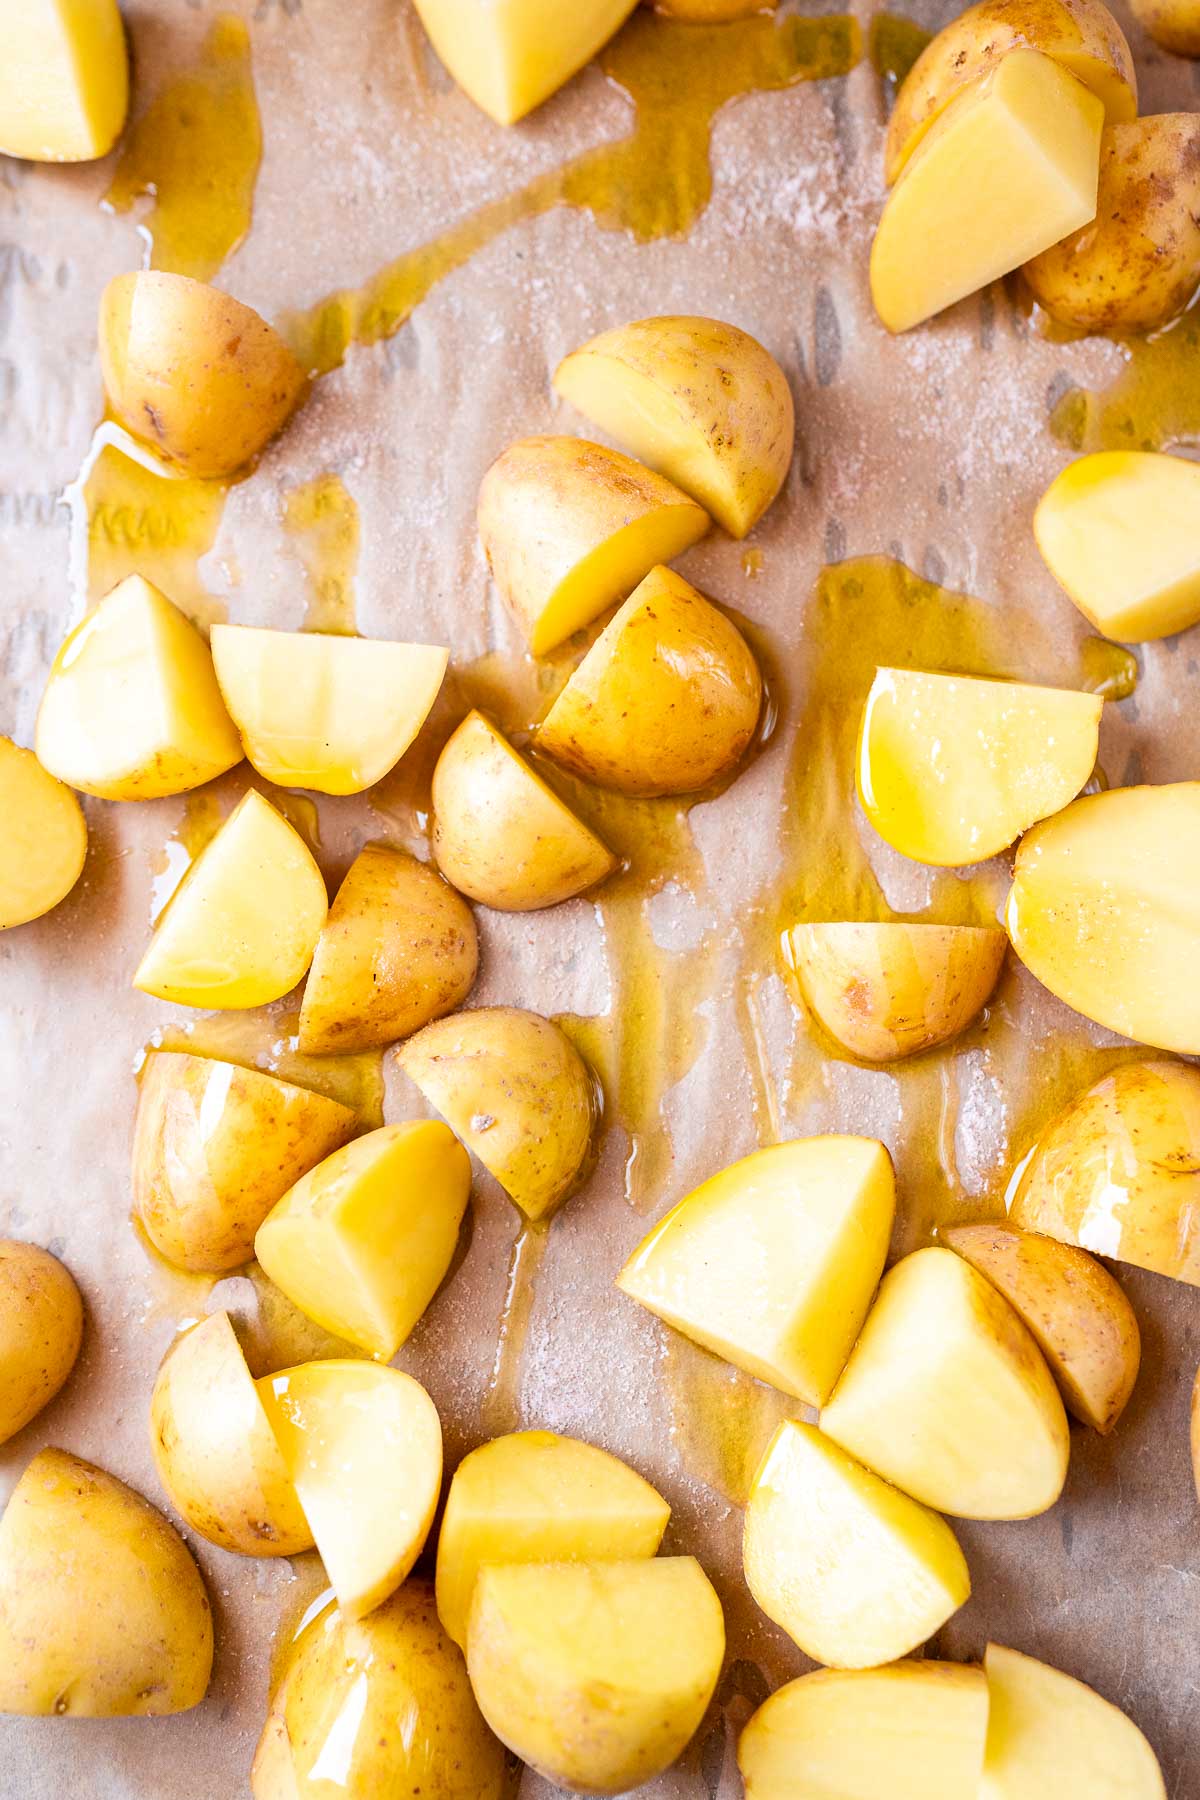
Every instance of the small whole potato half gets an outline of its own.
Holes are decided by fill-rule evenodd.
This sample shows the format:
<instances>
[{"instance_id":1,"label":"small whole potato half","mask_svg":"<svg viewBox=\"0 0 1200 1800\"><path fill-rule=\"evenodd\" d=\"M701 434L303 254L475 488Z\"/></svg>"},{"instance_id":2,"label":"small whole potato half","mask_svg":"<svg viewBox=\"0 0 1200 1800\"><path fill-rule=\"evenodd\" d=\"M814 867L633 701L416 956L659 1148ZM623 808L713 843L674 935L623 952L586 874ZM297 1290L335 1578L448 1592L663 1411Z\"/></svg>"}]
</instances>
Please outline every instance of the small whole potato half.
<instances>
[{"instance_id":1,"label":"small whole potato half","mask_svg":"<svg viewBox=\"0 0 1200 1800\"><path fill-rule=\"evenodd\" d=\"M166 1355L156 1378L150 1404L150 1441L159 1477L175 1509L193 1529L218 1546L251 1557L290 1557L312 1548L313 1538L227 1312L214 1313L179 1336Z\"/></svg>"},{"instance_id":2,"label":"small whole potato half","mask_svg":"<svg viewBox=\"0 0 1200 1800\"><path fill-rule=\"evenodd\" d=\"M268 1212L299 1178L355 1134L357 1115L339 1102L259 1070L201 1056L157 1050L148 1054L141 1078L134 1130L132 1176L134 1213L155 1248L172 1264L191 1271L222 1273L251 1261L255 1234Z\"/></svg>"},{"instance_id":3,"label":"small whole potato half","mask_svg":"<svg viewBox=\"0 0 1200 1800\"><path fill-rule=\"evenodd\" d=\"M1062 1800L1090 1800L1106 1793L1126 1800L1168 1800L1159 1760L1145 1736L1125 1713L1071 1675L1011 1649L990 1642L983 1659L990 1705L984 1766L978 1792L981 1800L1034 1800L1035 1796L1058 1794Z\"/></svg>"},{"instance_id":4,"label":"small whole potato half","mask_svg":"<svg viewBox=\"0 0 1200 1800\"><path fill-rule=\"evenodd\" d=\"M982 1010L996 985L1007 947L1007 936L1000 928L892 922L797 923L784 934L784 951L806 1004L825 1030L852 1055L866 1062L885 1063L919 1053L956 1038Z\"/></svg>"},{"instance_id":5,"label":"small whole potato half","mask_svg":"<svg viewBox=\"0 0 1200 1800\"><path fill-rule=\"evenodd\" d=\"M0 735L0 930L27 923L51 911L71 891L83 870L88 844L86 823L76 795L42 766L33 752Z\"/></svg>"},{"instance_id":6,"label":"small whole potato half","mask_svg":"<svg viewBox=\"0 0 1200 1800\"><path fill-rule=\"evenodd\" d=\"M0 1523L0 1713L86 1717L151 1716L182 1712L198 1704L207 1691L213 1658L212 1615L202 1576L180 1535L150 1503L111 1474L60 1450L47 1448L31 1461L13 1492Z\"/></svg>"},{"instance_id":7,"label":"small whole potato half","mask_svg":"<svg viewBox=\"0 0 1200 1800\"><path fill-rule=\"evenodd\" d=\"M1101 0L980 0L946 25L927 45L902 84L890 118L885 145L885 178L893 184L928 130L962 87L991 72L1011 51L1036 50L1058 62L1103 102L1109 123L1129 121L1137 117L1137 83L1132 53L1117 21Z\"/></svg>"},{"instance_id":8,"label":"small whole potato half","mask_svg":"<svg viewBox=\"0 0 1200 1800\"><path fill-rule=\"evenodd\" d=\"M431 1583L414 1577L365 1618L351 1622L332 1604L311 1621L290 1646L251 1775L253 1800L292 1800L325 1790L329 1767L338 1767L337 1788L348 1795L380 1795L392 1800L499 1800L508 1792L505 1749L486 1726L471 1689L463 1657L439 1625ZM351 1707L357 1729L347 1738L343 1727Z\"/></svg>"},{"instance_id":9,"label":"small whole potato half","mask_svg":"<svg viewBox=\"0 0 1200 1800\"><path fill-rule=\"evenodd\" d=\"M575 1187L588 1160L598 1104L594 1077L564 1032L549 1020L519 1008L497 1007L465 1011L431 1024L395 1052L401 1068L530 1220L546 1218Z\"/></svg>"},{"instance_id":10,"label":"small whole potato half","mask_svg":"<svg viewBox=\"0 0 1200 1800\"><path fill-rule=\"evenodd\" d=\"M1197 0L1130 0L1131 11L1153 39L1164 48L1180 56L1191 58L1200 57L1200 5Z\"/></svg>"},{"instance_id":11,"label":"small whole potato half","mask_svg":"<svg viewBox=\"0 0 1200 1800\"><path fill-rule=\"evenodd\" d=\"M0 1444L10 1439L41 1411L60 1390L76 1362L82 1341L83 1311L79 1291L70 1273L56 1257L36 1245L15 1240L0 1240Z\"/></svg>"},{"instance_id":12,"label":"small whole potato half","mask_svg":"<svg viewBox=\"0 0 1200 1800\"><path fill-rule=\"evenodd\" d=\"M299 1046L305 1054L335 1054L361 1051L395 1042L462 1004L475 981L478 961L477 933L471 907L433 868L400 850L383 845L367 845L351 865L332 904L308 974L299 1021Z\"/></svg>"},{"instance_id":13,"label":"small whole potato half","mask_svg":"<svg viewBox=\"0 0 1200 1800\"><path fill-rule=\"evenodd\" d=\"M663 316L637 322L602 333L564 359L553 376L556 391L627 450L692 496L735 538L743 538L777 497L790 469L794 444L794 405L787 379L777 362L759 342L736 326L705 317ZM693 19L741 16L762 7L742 0L659 0L658 10Z\"/></svg>"},{"instance_id":14,"label":"small whole potato half","mask_svg":"<svg viewBox=\"0 0 1200 1800\"><path fill-rule=\"evenodd\" d=\"M762 702L762 680L752 651L734 624L680 576L662 566L650 572L597 639L556 700L536 736L539 747L574 772L603 786L642 796L691 793L707 787L734 769L755 734Z\"/></svg>"},{"instance_id":15,"label":"small whole potato half","mask_svg":"<svg viewBox=\"0 0 1200 1800\"><path fill-rule=\"evenodd\" d=\"M434 858L446 879L468 897L500 911L531 911L556 905L593 887L615 870L616 858L482 713L474 710L458 727L441 752L433 774L431 844Z\"/></svg>"},{"instance_id":16,"label":"small whole potato half","mask_svg":"<svg viewBox=\"0 0 1200 1800\"><path fill-rule=\"evenodd\" d=\"M963 1225L942 1230L940 1237L997 1287L1029 1329L1047 1361L1071 1414L1104 1435L1113 1429L1134 1388L1140 1363L1140 1332L1131 1304L1111 1274L1086 1251L1002 1222Z\"/></svg>"},{"instance_id":17,"label":"small whole potato half","mask_svg":"<svg viewBox=\"0 0 1200 1800\"><path fill-rule=\"evenodd\" d=\"M99 345L102 374L110 408L119 422L183 475L202 478L230 478L251 463L286 422L306 391L306 374L279 333L249 307L205 283L180 274L147 270L117 276L106 286L100 302Z\"/></svg>"},{"instance_id":18,"label":"small whole potato half","mask_svg":"<svg viewBox=\"0 0 1200 1800\"><path fill-rule=\"evenodd\" d=\"M1174 112L1107 126L1102 137L1097 218L1024 265L1024 276L1035 298L1056 320L1089 332L1150 331L1167 324L1187 307L1200 283L1200 115Z\"/></svg>"},{"instance_id":19,"label":"small whole potato half","mask_svg":"<svg viewBox=\"0 0 1200 1800\"><path fill-rule=\"evenodd\" d=\"M479 494L478 527L488 564L505 604L525 634L534 656L544 655L629 595L654 565L671 562L709 529L709 514L669 480L623 454L588 441L562 436L541 436L519 440L503 452L485 474Z\"/></svg>"}]
</instances>

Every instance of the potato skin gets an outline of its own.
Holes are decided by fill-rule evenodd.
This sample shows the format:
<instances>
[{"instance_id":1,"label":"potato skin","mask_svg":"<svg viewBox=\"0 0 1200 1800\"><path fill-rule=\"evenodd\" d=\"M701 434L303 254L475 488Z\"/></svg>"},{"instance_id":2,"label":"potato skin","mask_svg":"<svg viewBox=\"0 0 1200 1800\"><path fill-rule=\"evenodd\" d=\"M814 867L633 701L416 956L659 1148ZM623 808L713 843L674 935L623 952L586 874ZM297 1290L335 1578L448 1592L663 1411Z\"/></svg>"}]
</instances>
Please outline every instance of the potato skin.
<instances>
[{"instance_id":1,"label":"potato skin","mask_svg":"<svg viewBox=\"0 0 1200 1800\"><path fill-rule=\"evenodd\" d=\"M1140 1334L1135 1314L1122 1289L1104 1266L1084 1251L1003 1223L956 1226L942 1231L939 1236L998 1288L1033 1334L1058 1384L1069 1412L1104 1436L1113 1429L1134 1388L1140 1364Z\"/></svg>"},{"instance_id":2,"label":"potato skin","mask_svg":"<svg viewBox=\"0 0 1200 1800\"><path fill-rule=\"evenodd\" d=\"M83 1328L82 1301L74 1279L58 1259L37 1245L14 1240L0 1240L0 1443L7 1441L40 1412L61 1389L78 1358Z\"/></svg>"},{"instance_id":3,"label":"potato skin","mask_svg":"<svg viewBox=\"0 0 1200 1800\"><path fill-rule=\"evenodd\" d=\"M296 1180L355 1133L358 1115L335 1100L254 1069L186 1053L151 1051L142 1074L134 1132L132 1171L134 1212L154 1247L173 1265L199 1272L224 1272L252 1260L254 1235L267 1213Z\"/></svg>"},{"instance_id":4,"label":"potato skin","mask_svg":"<svg viewBox=\"0 0 1200 1800\"><path fill-rule=\"evenodd\" d=\"M1173 112L1106 127L1102 139L1097 219L1025 264L1023 274L1035 298L1058 321L1089 332L1152 330L1167 323L1185 309L1200 283L1200 116Z\"/></svg>"},{"instance_id":5,"label":"potato skin","mask_svg":"<svg viewBox=\"0 0 1200 1800\"><path fill-rule=\"evenodd\" d=\"M309 971L299 1021L299 1048L308 1054L335 1054L361 1051L395 1042L461 1005L475 982L478 960L477 932L470 906L433 868L399 849L369 844L350 867L334 900Z\"/></svg>"},{"instance_id":6,"label":"potato skin","mask_svg":"<svg viewBox=\"0 0 1200 1800\"><path fill-rule=\"evenodd\" d=\"M1200 4L1195 0L1130 0L1131 11L1150 35L1159 45L1180 56L1191 58L1200 57Z\"/></svg>"}]
</instances>

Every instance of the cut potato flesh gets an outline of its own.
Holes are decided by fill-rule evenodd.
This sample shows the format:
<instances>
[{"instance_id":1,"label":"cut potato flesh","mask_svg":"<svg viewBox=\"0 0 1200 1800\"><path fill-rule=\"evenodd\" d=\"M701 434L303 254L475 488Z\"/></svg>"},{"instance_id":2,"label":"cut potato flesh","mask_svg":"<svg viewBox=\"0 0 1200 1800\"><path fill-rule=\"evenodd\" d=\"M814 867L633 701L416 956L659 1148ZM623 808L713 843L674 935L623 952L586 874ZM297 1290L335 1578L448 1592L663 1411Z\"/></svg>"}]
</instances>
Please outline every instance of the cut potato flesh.
<instances>
[{"instance_id":1,"label":"cut potato flesh","mask_svg":"<svg viewBox=\"0 0 1200 1800\"><path fill-rule=\"evenodd\" d=\"M32 752L0 736L0 930L29 922L49 912L71 891L82 872L87 850L87 830L80 804L68 787L47 772Z\"/></svg>"},{"instance_id":2,"label":"cut potato flesh","mask_svg":"<svg viewBox=\"0 0 1200 1800\"><path fill-rule=\"evenodd\" d=\"M1125 1714L1073 1677L1013 1650L989 1644L984 1661L990 1705L986 1753L978 1800L1165 1800L1166 1790L1158 1760L1143 1734Z\"/></svg>"},{"instance_id":3,"label":"cut potato flesh","mask_svg":"<svg viewBox=\"0 0 1200 1800\"><path fill-rule=\"evenodd\" d=\"M117 0L32 0L0 7L0 153L29 160L49 162L87 161L103 157L113 147L124 125L128 102L128 60L124 30Z\"/></svg>"},{"instance_id":4,"label":"cut potato flesh","mask_svg":"<svg viewBox=\"0 0 1200 1800\"><path fill-rule=\"evenodd\" d=\"M416 0L416 9L438 55L458 85L487 115L504 126L516 122L558 90L604 46L634 10L638 0L581 0L568 7L556 0L461 0Z\"/></svg>"},{"instance_id":5,"label":"cut potato flesh","mask_svg":"<svg viewBox=\"0 0 1200 1800\"><path fill-rule=\"evenodd\" d=\"M748 1800L885 1800L977 1800L988 1718L988 1692L984 1671L976 1666L910 1660L872 1671L819 1671L789 1683L761 1705L740 1736L738 1758Z\"/></svg>"},{"instance_id":6,"label":"cut potato flesh","mask_svg":"<svg viewBox=\"0 0 1200 1800\"><path fill-rule=\"evenodd\" d=\"M475 1450L460 1464L451 1484L438 1543L436 1603L444 1628L455 1642L464 1647L471 1600L480 1568L486 1564L623 1560L655 1556L670 1517L670 1507L651 1485L619 1459L592 1445L542 1430L505 1435Z\"/></svg>"},{"instance_id":7,"label":"cut potato flesh","mask_svg":"<svg viewBox=\"0 0 1200 1800\"><path fill-rule=\"evenodd\" d=\"M1035 828L1019 847L1005 920L1015 953L1044 986L1083 1016L1137 1041L1183 1054L1200 1054L1200 988L1184 973L1200 966L1200 781L1161 786L1118 789L1081 799Z\"/></svg>"},{"instance_id":8,"label":"cut potato flesh","mask_svg":"<svg viewBox=\"0 0 1200 1800\"><path fill-rule=\"evenodd\" d=\"M640 1244L616 1280L623 1291L696 1342L765 1381L814 1405L822 1405L832 1392L864 1320L885 1262L894 1213L895 1189L890 1155L878 1140L848 1136L824 1136L784 1143L755 1153L716 1175L675 1206Z\"/></svg>"},{"instance_id":9,"label":"cut potato flesh","mask_svg":"<svg viewBox=\"0 0 1200 1800\"><path fill-rule=\"evenodd\" d=\"M448 662L448 651L438 646L217 624L212 630L212 652L218 681L251 763L266 779L278 785L341 795L358 793L382 779L411 745L438 695Z\"/></svg>"},{"instance_id":10,"label":"cut potato flesh","mask_svg":"<svg viewBox=\"0 0 1200 1800\"><path fill-rule=\"evenodd\" d=\"M113 800L151 799L185 792L214 778L243 760L242 744L221 698L208 645L189 619L142 576L131 575L110 592L66 639L55 658L39 711L36 742L39 758L50 771L79 790Z\"/></svg>"},{"instance_id":11,"label":"cut potato flesh","mask_svg":"<svg viewBox=\"0 0 1200 1800\"><path fill-rule=\"evenodd\" d=\"M439 1417L424 1387L395 1369L349 1359L305 1364L259 1380L257 1388L341 1610L350 1620L365 1616L399 1586L420 1554L433 1521L441 1485L442 1443Z\"/></svg>"},{"instance_id":12,"label":"cut potato flesh","mask_svg":"<svg viewBox=\"0 0 1200 1800\"><path fill-rule=\"evenodd\" d=\"M291 991L308 967L327 915L328 899L321 872L299 834L256 790L249 790L187 873L163 915L133 980L136 987L163 1000L199 1007L235 1009L263 1005Z\"/></svg>"},{"instance_id":13,"label":"cut potato flesh","mask_svg":"<svg viewBox=\"0 0 1200 1800\"><path fill-rule=\"evenodd\" d=\"M956 1516L984 1519L1024 1518L1052 1507L1064 1486L1069 1454L1069 1433L1062 1401L1039 1348L1012 1308L982 1275L948 1249L932 1246L904 1258L888 1273L834 1395L820 1417L822 1429L875 1472L927 1505Z\"/></svg>"},{"instance_id":14,"label":"cut potato flesh","mask_svg":"<svg viewBox=\"0 0 1200 1800\"><path fill-rule=\"evenodd\" d=\"M1096 759L1103 698L1089 693L996 680L885 668L878 669L863 713L858 752L858 788L866 815L879 834L900 853L927 864L955 867L981 862L1007 848L1027 827L1068 805L1090 778Z\"/></svg>"},{"instance_id":15,"label":"cut potato flesh","mask_svg":"<svg viewBox=\"0 0 1200 1800\"><path fill-rule=\"evenodd\" d=\"M957 95L922 140L888 198L873 243L870 266L871 294L880 317L890 331L903 332L1016 268L1096 216L1103 104L1059 64L1034 50L1022 50L1005 57L993 71Z\"/></svg>"},{"instance_id":16,"label":"cut potato flesh","mask_svg":"<svg viewBox=\"0 0 1200 1800\"><path fill-rule=\"evenodd\" d=\"M470 1158L448 1127L433 1120L383 1127L339 1149L303 1177L276 1205L256 1234L255 1253L266 1274L300 1310L326 1330L388 1362L410 1334L443 1280L453 1255L470 1190Z\"/></svg>"},{"instance_id":17,"label":"cut potato flesh","mask_svg":"<svg viewBox=\"0 0 1200 1800\"><path fill-rule=\"evenodd\" d=\"M1033 524L1038 546L1052 573L1085 617L1105 636L1126 641L1147 641L1180 632L1200 621L1200 548L1195 524L1200 507L1200 466L1182 457L1151 452L1108 452L1078 458L1056 478L1037 507Z\"/></svg>"}]
</instances>

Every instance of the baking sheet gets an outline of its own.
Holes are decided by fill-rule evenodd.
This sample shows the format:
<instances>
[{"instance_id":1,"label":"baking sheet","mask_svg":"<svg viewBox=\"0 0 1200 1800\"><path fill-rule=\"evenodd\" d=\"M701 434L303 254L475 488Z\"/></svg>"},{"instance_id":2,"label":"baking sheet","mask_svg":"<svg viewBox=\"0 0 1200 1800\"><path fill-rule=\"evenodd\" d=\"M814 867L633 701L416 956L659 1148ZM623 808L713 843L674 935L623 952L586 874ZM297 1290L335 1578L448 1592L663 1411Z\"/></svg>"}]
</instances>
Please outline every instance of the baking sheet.
<instances>
[{"instance_id":1,"label":"baking sheet","mask_svg":"<svg viewBox=\"0 0 1200 1800\"><path fill-rule=\"evenodd\" d=\"M1010 970L987 1020L951 1051L890 1074L829 1060L786 995L772 949L780 918L837 891L875 909L973 918L1003 891L1003 869L937 880L886 852L854 812L844 762L869 664L922 657L1077 681L1087 629L1041 568L1028 526L1032 503L1066 458L1047 421L1070 388L1106 389L1128 366L1118 345L1048 341L1000 288L899 341L877 327L865 291L866 250L879 199L884 87L865 56L847 77L747 95L705 119L664 79L637 116L655 171L648 210L559 203L554 171L631 133L631 100L595 66L516 131L495 129L451 86L398 0L139 1L128 6L139 115L180 76L211 66L212 27L231 15L246 24L263 143L249 231L218 281L275 319L362 283L483 207L493 210L404 277L419 305L385 342L350 350L250 480L231 491L199 566L144 499L93 528L92 580L139 561L201 616L298 627L321 606L289 495L332 473L357 510L358 547L337 551L362 633L449 642L462 675L442 712L481 693L513 727L530 721L546 691L490 591L472 525L479 476L511 436L580 426L553 402L547 378L561 354L601 327L658 311L713 312L752 330L781 358L796 391L801 444L787 491L745 547L715 535L680 563L689 578L749 619L774 680L777 730L733 789L690 813L601 807L601 823L634 846L633 871L611 890L532 918L480 913L484 965L475 998L566 1015L609 1079L607 1126L595 1178L556 1220L542 1255L516 1259L517 1215L482 1175L460 1264L400 1357L440 1406L450 1465L480 1437L523 1421L583 1435L629 1457L672 1501L671 1548L698 1553L726 1601L731 1657L716 1707L681 1767L643 1791L674 1800L734 1800L733 1736L755 1702L806 1663L757 1613L740 1582L738 1495L784 1401L675 1339L611 1288L612 1275L651 1221L711 1170L773 1137L838 1127L879 1133L898 1154L906 1248L941 1217L986 1215L1036 1121L1121 1049ZM161 1502L146 1438L153 1370L182 1319L228 1304L259 1372L324 1346L251 1280L191 1283L151 1262L129 1226L128 1151L140 1048L195 1021L128 986L153 913L195 844L244 787L244 769L197 802L86 806L93 847L79 888L51 917L0 937L0 1230L49 1244L82 1281L89 1317L83 1360L61 1398L0 1452L0 1499L46 1442L96 1460ZM1196 1295L1146 1274L1124 1275L1144 1332L1143 1378L1112 1440L1075 1429L1068 1491L1052 1513L1026 1524L961 1526L976 1596L938 1638L942 1654L976 1656L990 1635L1072 1670L1132 1713L1161 1752L1173 1800L1199 1794L1196 1513L1187 1456L1187 1397L1198 1353ZM93 326L102 285L146 253L148 202L118 214L101 206L117 164L73 169L0 164L0 725L26 743L52 652L82 604L87 544L58 497L84 466L102 408ZM256 1565L192 1540L214 1598L219 1646L212 1693L194 1714L160 1721L0 1721L0 1793L22 1800L241 1795L263 1715L273 1648L321 1584L313 1558ZM1110 781L1195 776L1194 640L1144 647L1136 696L1106 710L1101 761ZM371 837L420 846L421 757L364 801L288 802L333 882ZM1194 68L1160 55L1132 25L1147 111L1194 104ZM288 1007L262 1022L197 1030L196 1043L287 1064ZM982 604L964 610L881 565L823 566L883 554ZM405 1080L385 1064L387 1117L421 1110ZM1200 430L1195 394L1177 374L1176 430ZM931 27L955 8L914 6Z\"/></svg>"}]
</instances>

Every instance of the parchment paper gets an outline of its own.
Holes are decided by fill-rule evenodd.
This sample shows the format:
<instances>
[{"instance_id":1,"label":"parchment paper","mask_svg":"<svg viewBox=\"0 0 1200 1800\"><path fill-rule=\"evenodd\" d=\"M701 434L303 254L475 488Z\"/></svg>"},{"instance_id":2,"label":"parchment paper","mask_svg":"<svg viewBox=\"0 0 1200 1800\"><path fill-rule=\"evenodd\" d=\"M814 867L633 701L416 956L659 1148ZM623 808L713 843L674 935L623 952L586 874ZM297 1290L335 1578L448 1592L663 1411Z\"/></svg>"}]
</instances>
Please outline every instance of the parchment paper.
<instances>
[{"instance_id":1,"label":"parchment paper","mask_svg":"<svg viewBox=\"0 0 1200 1800\"><path fill-rule=\"evenodd\" d=\"M644 1791L678 1800L738 1795L732 1741L754 1702L806 1663L757 1613L740 1582L737 1482L717 1482L676 1403L683 1347L611 1288L613 1274L650 1222L701 1178L773 1134L842 1128L878 1132L899 1152L906 1205L931 1156L926 1125L904 1111L922 1081L942 1085L941 1147L955 1164L964 1208L983 1207L1019 1146L986 1032L909 1085L841 1062L824 1065L766 958L756 1014L774 1117L736 1021L749 920L765 919L804 850L787 832L787 772L817 653L812 588L825 561L882 552L992 603L1011 627L1012 671L1069 678L1086 628L1039 564L1028 525L1032 504L1066 457L1046 428L1048 401L1067 384L1104 385L1123 364L1114 345L1050 343L1030 332L999 291L895 342L875 323L864 288L867 247L880 196L881 83L865 60L849 78L746 99L721 113L713 135L714 196L686 239L641 243L565 206L513 228L440 284L387 346L352 352L229 503L202 579L232 620L298 626L304 615L304 575L280 524L287 490L333 469L359 505L358 627L363 633L448 642L458 663L521 649L489 588L472 525L479 476L511 436L580 425L555 408L547 378L561 354L601 327L663 310L733 318L773 349L795 385L801 441L792 481L752 541L762 567L717 534L680 565L700 586L754 620L782 676L780 729L738 784L692 814L697 869L652 901L652 930L682 957L703 939L713 959L701 991L668 993L667 1047L698 1039L696 1059L666 1098L652 1191L630 1207L619 1094L594 1179L555 1222L534 1290L512 1418L583 1435L628 1456L672 1501L671 1546L700 1555L726 1600L732 1658L719 1703L681 1768ZM177 1283L149 1261L127 1221L136 1056L155 1031L184 1018L130 988L166 843L184 815L183 800L121 807L87 802L92 851L77 891L48 919L0 936L0 1230L50 1244L81 1280L89 1315L83 1360L61 1398L0 1452L0 1500L38 1448L53 1442L101 1463L162 1504L147 1441L152 1374L181 1319L227 1303L263 1347L251 1285ZM402 0L222 0L249 21L265 146L250 234L217 279L270 317L311 304L585 148L629 130L629 102L593 67L517 131L494 129L445 79ZM990 1635L1070 1669L1134 1714L1162 1754L1172 1800L1200 1796L1197 1516L1186 1451L1199 1299L1192 1291L1131 1271L1124 1276L1145 1333L1144 1375L1111 1441L1078 1429L1065 1499L1032 1523L961 1527L976 1597L940 1636L941 1654L977 1656ZM55 497L79 470L102 406L93 325L103 283L142 258L136 216L101 212L113 162L91 168L0 168L0 728L29 743L45 671L79 603L68 578L68 516ZM314 1560L256 1565L192 1540L215 1602L219 1656L204 1706L180 1719L99 1723L0 1720L0 1792L9 1800L221 1799L245 1793L276 1634L321 1584ZM465 1255L400 1359L429 1386L443 1415L450 1466L496 1419L489 1393L517 1217L482 1175ZM520 1002L550 1014L603 1015L609 1006L613 917L584 899L535 918L479 914L485 959L476 1002ZM1102 758L1110 780L1196 776L1195 638L1145 648L1136 699L1107 711ZM137 106L192 60L219 9L213 0L132 0ZM1004 1067L1061 1074L1060 1042L1108 1043L1012 971L989 1029L1008 1034ZM319 803L322 860L332 882L368 837L415 843L408 814L362 803ZM780 1407L712 1364L687 1377L754 1447ZM1133 26L1146 110L1194 104L1193 67L1161 56ZM846 811L894 906L916 912L929 900L929 878L887 854ZM411 1089L389 1072L388 1117L421 1110ZM912 11L931 26L956 8L922 1ZM244 769L217 787L223 806L245 785Z\"/></svg>"}]
</instances>

